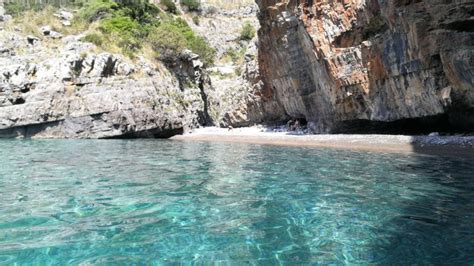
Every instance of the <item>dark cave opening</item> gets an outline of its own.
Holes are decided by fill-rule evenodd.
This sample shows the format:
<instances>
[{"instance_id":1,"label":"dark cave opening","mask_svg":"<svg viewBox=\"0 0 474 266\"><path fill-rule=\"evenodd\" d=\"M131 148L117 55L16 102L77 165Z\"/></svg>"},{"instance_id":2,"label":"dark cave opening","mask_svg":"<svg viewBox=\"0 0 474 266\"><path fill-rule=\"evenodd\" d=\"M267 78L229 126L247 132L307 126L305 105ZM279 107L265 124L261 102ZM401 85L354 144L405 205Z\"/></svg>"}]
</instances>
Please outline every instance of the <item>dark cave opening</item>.
<instances>
[{"instance_id":1,"label":"dark cave opening","mask_svg":"<svg viewBox=\"0 0 474 266\"><path fill-rule=\"evenodd\" d=\"M157 130L142 131L136 132L130 132L122 135L116 136L108 137L105 139L153 139L151 138L158 139L168 139L174 136L184 134L184 130L182 127L180 128L165 129Z\"/></svg>"},{"instance_id":2,"label":"dark cave opening","mask_svg":"<svg viewBox=\"0 0 474 266\"><path fill-rule=\"evenodd\" d=\"M184 129L182 128L177 128L175 129L170 129L161 131L157 133L153 134L153 137L159 139L168 139L176 135L180 135L184 134Z\"/></svg>"},{"instance_id":3,"label":"dark cave opening","mask_svg":"<svg viewBox=\"0 0 474 266\"><path fill-rule=\"evenodd\" d=\"M438 115L416 118L403 119L390 122L363 120L353 120L340 122L336 124L331 133L336 134L348 133L355 134L394 134L399 135L403 134L408 135L426 135L435 132L442 134L440 135L459 134L472 134L474 131L474 108L472 109L460 111L454 110L447 113Z\"/></svg>"}]
</instances>

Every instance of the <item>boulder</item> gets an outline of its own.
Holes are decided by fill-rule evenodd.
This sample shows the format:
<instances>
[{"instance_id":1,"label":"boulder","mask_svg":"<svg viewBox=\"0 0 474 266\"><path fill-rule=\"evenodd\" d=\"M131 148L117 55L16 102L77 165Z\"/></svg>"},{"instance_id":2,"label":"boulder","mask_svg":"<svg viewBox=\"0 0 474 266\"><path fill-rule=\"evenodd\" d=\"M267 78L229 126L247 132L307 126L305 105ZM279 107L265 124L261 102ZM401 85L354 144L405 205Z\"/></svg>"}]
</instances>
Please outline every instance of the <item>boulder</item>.
<instances>
[{"instance_id":1,"label":"boulder","mask_svg":"<svg viewBox=\"0 0 474 266\"><path fill-rule=\"evenodd\" d=\"M27 43L33 46L37 45L39 42L40 41L39 38L30 35L26 37Z\"/></svg>"},{"instance_id":2,"label":"boulder","mask_svg":"<svg viewBox=\"0 0 474 266\"><path fill-rule=\"evenodd\" d=\"M74 15L70 12L63 10L61 10L61 11L53 15L56 17L60 19L60 20L69 21L73 19L74 17Z\"/></svg>"},{"instance_id":3,"label":"boulder","mask_svg":"<svg viewBox=\"0 0 474 266\"><path fill-rule=\"evenodd\" d=\"M0 22L6 22L11 20L12 18L12 16L7 14L3 14L2 16L0 13Z\"/></svg>"},{"instance_id":4,"label":"boulder","mask_svg":"<svg viewBox=\"0 0 474 266\"><path fill-rule=\"evenodd\" d=\"M52 30L50 26L44 26L40 28L41 33L46 36L48 36Z\"/></svg>"},{"instance_id":5,"label":"boulder","mask_svg":"<svg viewBox=\"0 0 474 266\"><path fill-rule=\"evenodd\" d=\"M53 30L52 30L50 26L44 26L40 28L40 30L44 36L51 37L49 38L57 39L62 38L62 34Z\"/></svg>"},{"instance_id":6,"label":"boulder","mask_svg":"<svg viewBox=\"0 0 474 266\"><path fill-rule=\"evenodd\" d=\"M61 10L61 11L53 15L56 17L60 20L62 25L66 26L70 26L72 25L71 21L74 17L74 15L70 12L63 10Z\"/></svg>"}]
</instances>

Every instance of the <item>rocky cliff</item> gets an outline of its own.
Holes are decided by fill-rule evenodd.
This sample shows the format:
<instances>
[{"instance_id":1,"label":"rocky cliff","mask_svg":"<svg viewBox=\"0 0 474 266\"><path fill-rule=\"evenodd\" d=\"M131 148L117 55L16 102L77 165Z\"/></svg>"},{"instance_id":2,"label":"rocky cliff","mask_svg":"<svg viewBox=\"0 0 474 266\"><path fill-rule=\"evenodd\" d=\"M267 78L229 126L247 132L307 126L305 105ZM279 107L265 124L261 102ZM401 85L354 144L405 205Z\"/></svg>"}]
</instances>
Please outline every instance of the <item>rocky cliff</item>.
<instances>
[{"instance_id":1,"label":"rocky cliff","mask_svg":"<svg viewBox=\"0 0 474 266\"><path fill-rule=\"evenodd\" d=\"M202 12L198 15L181 10L181 16L196 33L206 38L217 53L215 65L206 69L197 56L191 53L182 54L173 67L144 57L132 60L116 53L101 51L91 43L83 42L81 34L64 35L42 26L40 36L29 35L11 23L12 17L0 10L0 137L88 138L139 137L165 137L204 125L247 126L256 123L285 123L292 118L305 122L313 133L361 132L394 133L426 133L434 131L474 131L474 10L474 3L466 0L451 1L349 0L341 1L255 0L257 6L249 0L202 0ZM259 27L258 39L246 40L238 39L244 22ZM60 21L66 28L69 21Z\"/></svg>"},{"instance_id":2,"label":"rocky cliff","mask_svg":"<svg viewBox=\"0 0 474 266\"><path fill-rule=\"evenodd\" d=\"M215 65L208 69L213 90L206 90L209 101L209 112L215 124L223 127L234 126L232 127L247 126L264 122L264 112L260 93L262 85L258 63L258 43L256 37L252 40L242 40L240 37L243 25L247 23L258 29L260 24L257 18L258 8L254 0L202 0L201 3L204 11L198 26L190 22L195 31L205 37L216 50L218 59Z\"/></svg>"},{"instance_id":3,"label":"rocky cliff","mask_svg":"<svg viewBox=\"0 0 474 266\"><path fill-rule=\"evenodd\" d=\"M205 124L205 103L202 97L200 86L204 87L203 81L198 78L202 64L191 54L180 59L183 76L179 77L162 65L152 64L143 59L136 63L129 62L122 56L109 53L95 53L92 44L79 41L80 36L71 36L55 41L3 31L0 34L0 137L72 138L152 137L167 137L200 124ZM185 89L179 82L184 77L192 78Z\"/></svg>"},{"instance_id":4,"label":"rocky cliff","mask_svg":"<svg viewBox=\"0 0 474 266\"><path fill-rule=\"evenodd\" d=\"M392 0L298 1L256 0L260 8L259 63L265 86L262 92L266 104L273 106L266 119L280 119L299 118L307 120L310 128L316 133L329 132L339 132L378 131L398 129L403 133L412 130L474 130L474 124L474 2L465 0L453 1Z\"/></svg>"},{"instance_id":5,"label":"rocky cliff","mask_svg":"<svg viewBox=\"0 0 474 266\"><path fill-rule=\"evenodd\" d=\"M224 120L228 111L239 108L239 103L249 95L251 87L243 77L245 73L237 73L237 68L244 67L247 61L256 64L256 48L253 42L240 42L238 38L244 21L257 25L255 4L225 7L211 1L213 13L201 16L199 25L195 25L192 19L193 15L182 12L181 18L187 19L197 33L205 36L218 53L216 70L206 70L197 55L187 51L179 55L171 65L140 56L132 60L121 54L106 52L83 40L86 34L64 35L47 25L37 25L33 23L20 27L1 8L0 35L0 137L65 138L168 137L200 126L218 124ZM221 65L221 60L228 51L246 50L252 44L250 59L244 62ZM67 17L73 17L72 13L64 11L54 15L67 29L71 24ZM237 117L231 122L240 123L247 118ZM27 30L37 33L28 35Z\"/></svg>"}]
</instances>

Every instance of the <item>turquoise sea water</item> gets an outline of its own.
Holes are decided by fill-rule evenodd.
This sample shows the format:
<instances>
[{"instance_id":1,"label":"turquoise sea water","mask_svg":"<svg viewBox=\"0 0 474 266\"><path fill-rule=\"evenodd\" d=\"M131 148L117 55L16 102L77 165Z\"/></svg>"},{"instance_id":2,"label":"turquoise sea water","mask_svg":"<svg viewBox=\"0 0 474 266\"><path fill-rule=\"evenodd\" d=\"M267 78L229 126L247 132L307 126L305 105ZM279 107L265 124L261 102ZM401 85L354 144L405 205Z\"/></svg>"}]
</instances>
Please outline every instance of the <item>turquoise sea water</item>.
<instances>
[{"instance_id":1,"label":"turquoise sea water","mask_svg":"<svg viewBox=\"0 0 474 266\"><path fill-rule=\"evenodd\" d=\"M171 264L260 265L355 265L420 265L433 264L472 265L474 261L474 162L472 158L456 158L419 155L387 154L324 149L314 149L238 144L207 143L152 140L114 140L100 141L86 140L82 141L0 141L0 264L41 265L58 264L167 265Z\"/></svg>"}]
</instances>

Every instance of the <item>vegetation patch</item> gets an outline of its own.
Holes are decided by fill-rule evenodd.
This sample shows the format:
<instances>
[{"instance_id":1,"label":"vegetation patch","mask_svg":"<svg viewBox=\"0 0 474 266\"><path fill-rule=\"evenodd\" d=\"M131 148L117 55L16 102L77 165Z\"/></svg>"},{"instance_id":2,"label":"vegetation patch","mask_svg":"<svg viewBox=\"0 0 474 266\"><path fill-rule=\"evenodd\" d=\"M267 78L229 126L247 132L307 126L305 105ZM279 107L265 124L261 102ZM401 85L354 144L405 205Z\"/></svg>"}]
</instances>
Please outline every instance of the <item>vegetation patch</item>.
<instances>
[{"instance_id":1,"label":"vegetation patch","mask_svg":"<svg viewBox=\"0 0 474 266\"><path fill-rule=\"evenodd\" d=\"M226 60L230 61L234 64L237 65L241 65L244 63L245 55L246 51L247 51L245 47L244 47L240 49L229 49L225 52L224 56L224 60Z\"/></svg>"},{"instance_id":2,"label":"vegetation patch","mask_svg":"<svg viewBox=\"0 0 474 266\"><path fill-rule=\"evenodd\" d=\"M150 33L148 39L160 59L167 61L174 60L183 50L188 49L199 55L202 61L207 65L213 64L216 53L214 49L210 47L205 39L195 34L189 26L186 21L180 18L176 18L163 22Z\"/></svg>"},{"instance_id":3,"label":"vegetation patch","mask_svg":"<svg viewBox=\"0 0 474 266\"><path fill-rule=\"evenodd\" d=\"M6 13L12 15L13 17L17 17L18 16L23 12L26 10L19 4L15 2L11 2L4 5L4 10L5 8Z\"/></svg>"},{"instance_id":4,"label":"vegetation patch","mask_svg":"<svg viewBox=\"0 0 474 266\"><path fill-rule=\"evenodd\" d=\"M177 7L173 0L161 0L160 3L165 9L166 11L171 13L173 14L177 14L178 12Z\"/></svg>"},{"instance_id":5,"label":"vegetation patch","mask_svg":"<svg viewBox=\"0 0 474 266\"><path fill-rule=\"evenodd\" d=\"M173 0L162 0L159 6L164 7L165 11L158 6L147 1L91 0L75 0L71 8L77 10L71 26L67 27L62 25L53 15L58 7L47 6L38 12L16 4L7 4L9 12L16 14L25 14L16 18L15 25L21 25L30 34L40 36L39 27L48 25L56 31L66 34L85 32L85 36L81 40L87 42L91 42L101 49L110 52L119 52L133 59L139 54L167 61L176 61L184 50L188 49L200 56L202 61L207 65L213 64L216 53L209 45L205 39L195 34L185 20L175 15L177 11ZM182 1L191 11L200 8L200 1L186 1ZM192 21L199 23L198 18Z\"/></svg>"},{"instance_id":6,"label":"vegetation patch","mask_svg":"<svg viewBox=\"0 0 474 266\"><path fill-rule=\"evenodd\" d=\"M201 7L201 4L199 0L180 0L181 5L187 8L189 12L190 11L200 11Z\"/></svg>"},{"instance_id":7,"label":"vegetation patch","mask_svg":"<svg viewBox=\"0 0 474 266\"><path fill-rule=\"evenodd\" d=\"M195 25L199 25L200 24L200 20L199 16L196 15L192 17L193 22Z\"/></svg>"},{"instance_id":8,"label":"vegetation patch","mask_svg":"<svg viewBox=\"0 0 474 266\"><path fill-rule=\"evenodd\" d=\"M247 41L251 40L255 37L256 31L255 27L249 22L246 22L243 26L243 27L240 34L240 39L243 40L247 40Z\"/></svg>"},{"instance_id":9,"label":"vegetation patch","mask_svg":"<svg viewBox=\"0 0 474 266\"><path fill-rule=\"evenodd\" d=\"M78 18L90 23L91 22L98 20L110 14L119 7L117 3L111 0L95 0L93 1L89 1L84 4L81 4L82 8L81 8L79 13Z\"/></svg>"},{"instance_id":10,"label":"vegetation patch","mask_svg":"<svg viewBox=\"0 0 474 266\"><path fill-rule=\"evenodd\" d=\"M97 46L101 46L105 43L105 39L104 39L103 35L93 32L95 33L90 33L86 35L86 36L81 39L81 41L88 42L95 44Z\"/></svg>"}]
</instances>

